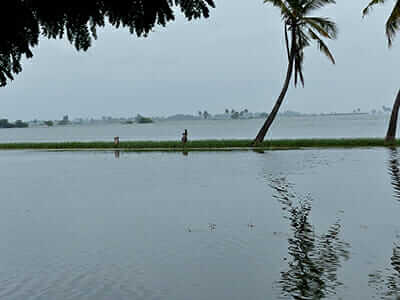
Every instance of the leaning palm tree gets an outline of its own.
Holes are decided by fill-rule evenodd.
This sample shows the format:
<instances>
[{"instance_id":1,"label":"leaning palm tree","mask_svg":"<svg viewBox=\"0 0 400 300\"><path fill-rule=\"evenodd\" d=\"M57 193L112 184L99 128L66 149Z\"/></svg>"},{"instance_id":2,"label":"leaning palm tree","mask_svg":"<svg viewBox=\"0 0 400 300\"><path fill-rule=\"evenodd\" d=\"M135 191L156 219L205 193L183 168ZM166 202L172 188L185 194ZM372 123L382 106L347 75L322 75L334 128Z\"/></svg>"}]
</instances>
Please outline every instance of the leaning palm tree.
<instances>
[{"instance_id":1,"label":"leaning palm tree","mask_svg":"<svg viewBox=\"0 0 400 300\"><path fill-rule=\"evenodd\" d=\"M386 34L388 41L388 46L389 48L393 45L393 40L396 34L396 32L400 30L400 0L396 0L392 11L386 23ZM395 140L397 124L398 115L400 104L400 88L393 106L391 117L385 140L389 144L393 143ZM378 4L384 4L387 0L372 0L369 4L363 11L363 16L365 16L371 11L372 7Z\"/></svg>"},{"instance_id":2,"label":"leaning palm tree","mask_svg":"<svg viewBox=\"0 0 400 300\"><path fill-rule=\"evenodd\" d=\"M296 87L299 80L304 87L303 65L304 55L304 49L309 46L315 41L320 51L324 54L335 64L335 59L322 39L335 39L337 35L337 28L335 23L328 18L310 16L314 11L328 4L335 4L336 0L264 0L264 3L271 4L280 9L284 28L285 43L288 59L288 66L286 78L281 92L271 112L268 116L265 122L254 141L254 145L260 143L264 140L266 134L273 122L277 114L287 91L294 72L294 83Z\"/></svg>"}]
</instances>

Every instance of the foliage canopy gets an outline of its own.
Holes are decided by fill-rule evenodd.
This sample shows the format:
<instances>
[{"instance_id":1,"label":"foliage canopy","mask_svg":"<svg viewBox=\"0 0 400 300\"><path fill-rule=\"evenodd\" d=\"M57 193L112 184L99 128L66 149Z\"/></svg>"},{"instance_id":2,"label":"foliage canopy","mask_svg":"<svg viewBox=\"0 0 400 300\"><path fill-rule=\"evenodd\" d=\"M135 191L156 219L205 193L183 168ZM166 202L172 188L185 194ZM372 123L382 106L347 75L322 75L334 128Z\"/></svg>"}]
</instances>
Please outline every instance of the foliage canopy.
<instances>
[{"instance_id":1,"label":"foliage canopy","mask_svg":"<svg viewBox=\"0 0 400 300\"><path fill-rule=\"evenodd\" d=\"M395 36L396 32L400 30L400 0L396 0L394 6L390 15L386 22L386 34L388 41L388 46L391 47ZM369 4L363 11L363 16L366 16L371 10L373 6L387 2L386 0L372 0Z\"/></svg>"},{"instance_id":2,"label":"foliage canopy","mask_svg":"<svg viewBox=\"0 0 400 300\"><path fill-rule=\"evenodd\" d=\"M97 28L105 25L106 21L116 27L127 27L131 33L140 36L147 36L156 25L164 26L175 19L174 7L178 7L188 20L204 17L208 17L210 8L215 6L213 0L84 0L60 0L56 1L44 0L4 0L0 12L0 86L5 86L8 80L12 80L15 74L22 72L21 59L24 55L28 58L33 57L32 48L38 45L41 34L50 39L60 39L66 36L69 41L76 49L85 51L91 46L93 38L97 39Z\"/></svg>"},{"instance_id":3,"label":"foliage canopy","mask_svg":"<svg viewBox=\"0 0 400 300\"><path fill-rule=\"evenodd\" d=\"M286 48L289 60L293 57L294 63L295 86L299 80L304 86L303 66L304 56L304 49L309 46L315 41L319 50L328 57L331 62L335 65L335 60L329 49L323 39L336 39L338 30L336 24L328 18L310 16L314 11L323 7L328 4L335 4L336 0L264 0L264 3L273 5L279 9L284 23L284 29Z\"/></svg>"}]
</instances>

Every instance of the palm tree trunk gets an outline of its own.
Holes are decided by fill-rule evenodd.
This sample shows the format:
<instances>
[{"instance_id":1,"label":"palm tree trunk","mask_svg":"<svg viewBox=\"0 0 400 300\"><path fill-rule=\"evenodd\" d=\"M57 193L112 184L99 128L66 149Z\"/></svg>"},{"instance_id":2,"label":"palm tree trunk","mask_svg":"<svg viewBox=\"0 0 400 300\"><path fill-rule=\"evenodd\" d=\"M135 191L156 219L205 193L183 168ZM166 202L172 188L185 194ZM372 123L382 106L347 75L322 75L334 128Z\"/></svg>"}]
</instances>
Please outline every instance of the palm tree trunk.
<instances>
[{"instance_id":1,"label":"palm tree trunk","mask_svg":"<svg viewBox=\"0 0 400 300\"><path fill-rule=\"evenodd\" d=\"M253 145L257 145L258 143L262 143L279 110L280 107L287 92L292 75L295 55L295 32L296 31L292 30L292 35L291 48L290 50L288 66L286 78L281 92L271 112L268 116L265 122L253 142Z\"/></svg>"},{"instance_id":2,"label":"palm tree trunk","mask_svg":"<svg viewBox=\"0 0 400 300\"><path fill-rule=\"evenodd\" d=\"M293 69L294 57L293 53L290 54L288 68L286 78L281 92L271 112L268 116L265 122L260 130L257 135L253 143L253 144L257 144L263 142L264 139L278 112L282 103L287 92L292 75Z\"/></svg>"},{"instance_id":3,"label":"palm tree trunk","mask_svg":"<svg viewBox=\"0 0 400 300\"><path fill-rule=\"evenodd\" d=\"M390 120L388 129L385 140L385 143L389 144L393 144L395 141L397 124L399 108L400 106L400 90L399 90L395 101L392 110L391 118Z\"/></svg>"}]
</instances>

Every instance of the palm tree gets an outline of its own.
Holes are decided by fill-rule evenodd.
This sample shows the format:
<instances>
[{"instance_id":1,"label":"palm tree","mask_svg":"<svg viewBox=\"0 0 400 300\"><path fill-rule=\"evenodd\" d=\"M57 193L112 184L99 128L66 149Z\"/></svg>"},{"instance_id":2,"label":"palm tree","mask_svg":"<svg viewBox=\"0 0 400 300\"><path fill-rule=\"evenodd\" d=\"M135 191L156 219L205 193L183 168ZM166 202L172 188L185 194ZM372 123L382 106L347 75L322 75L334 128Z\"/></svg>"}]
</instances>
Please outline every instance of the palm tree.
<instances>
[{"instance_id":1,"label":"palm tree","mask_svg":"<svg viewBox=\"0 0 400 300\"><path fill-rule=\"evenodd\" d=\"M396 32L400 30L400 0L396 0L392 11L386 23L386 34L388 41L388 46L389 48L393 45L393 40L396 34ZM392 144L395 140L397 124L398 115L400 104L400 88L399 90L393 106L391 117L385 140L387 144ZM387 0L372 0L369 4L363 11L363 16L365 16L371 11L372 7L378 4L384 4Z\"/></svg>"},{"instance_id":2,"label":"palm tree","mask_svg":"<svg viewBox=\"0 0 400 300\"><path fill-rule=\"evenodd\" d=\"M400 30L400 0L396 0L395 3L394 7L386 23L386 34L388 41L388 46L391 47L393 43L393 40L395 36L397 31ZM383 4L387 1L385 0L372 0L369 4L363 11L363 16L365 16L371 11L372 7L378 4Z\"/></svg>"},{"instance_id":3,"label":"palm tree","mask_svg":"<svg viewBox=\"0 0 400 300\"><path fill-rule=\"evenodd\" d=\"M322 39L335 39L337 35L337 28L335 23L328 18L308 16L309 14L320 8L328 4L335 4L336 0L264 0L264 3L271 4L280 9L282 18L284 25L284 30L285 42L288 59L288 66L286 78L281 92L271 112L254 140L254 144L261 143L264 139L267 132L275 118L286 94L294 71L294 83L296 87L299 80L304 87L303 65L304 55L304 49L311 45L311 41L315 41L320 51L324 54L335 64L335 59Z\"/></svg>"}]
</instances>

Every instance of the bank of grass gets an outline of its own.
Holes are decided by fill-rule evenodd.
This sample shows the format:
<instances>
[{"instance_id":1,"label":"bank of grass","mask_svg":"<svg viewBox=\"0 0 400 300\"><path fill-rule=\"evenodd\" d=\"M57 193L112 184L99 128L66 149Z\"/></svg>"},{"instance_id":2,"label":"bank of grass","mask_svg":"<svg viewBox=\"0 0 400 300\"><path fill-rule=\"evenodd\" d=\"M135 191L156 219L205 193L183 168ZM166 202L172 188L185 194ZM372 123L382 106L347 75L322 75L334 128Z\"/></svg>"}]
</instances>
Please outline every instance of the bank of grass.
<instances>
[{"instance_id":1,"label":"bank of grass","mask_svg":"<svg viewBox=\"0 0 400 300\"><path fill-rule=\"evenodd\" d=\"M356 139L293 139L269 140L255 146L252 145L252 140L199 140L189 141L184 147L180 141L123 141L117 146L112 142L77 142L33 143L4 143L0 144L0 150L109 150L116 149L134 151L180 151L184 150L188 151L227 150L265 150L288 149L313 148L340 148L363 147L382 147L386 146L384 139L374 138L360 138ZM400 146L400 140L397 140L393 146Z\"/></svg>"}]
</instances>

